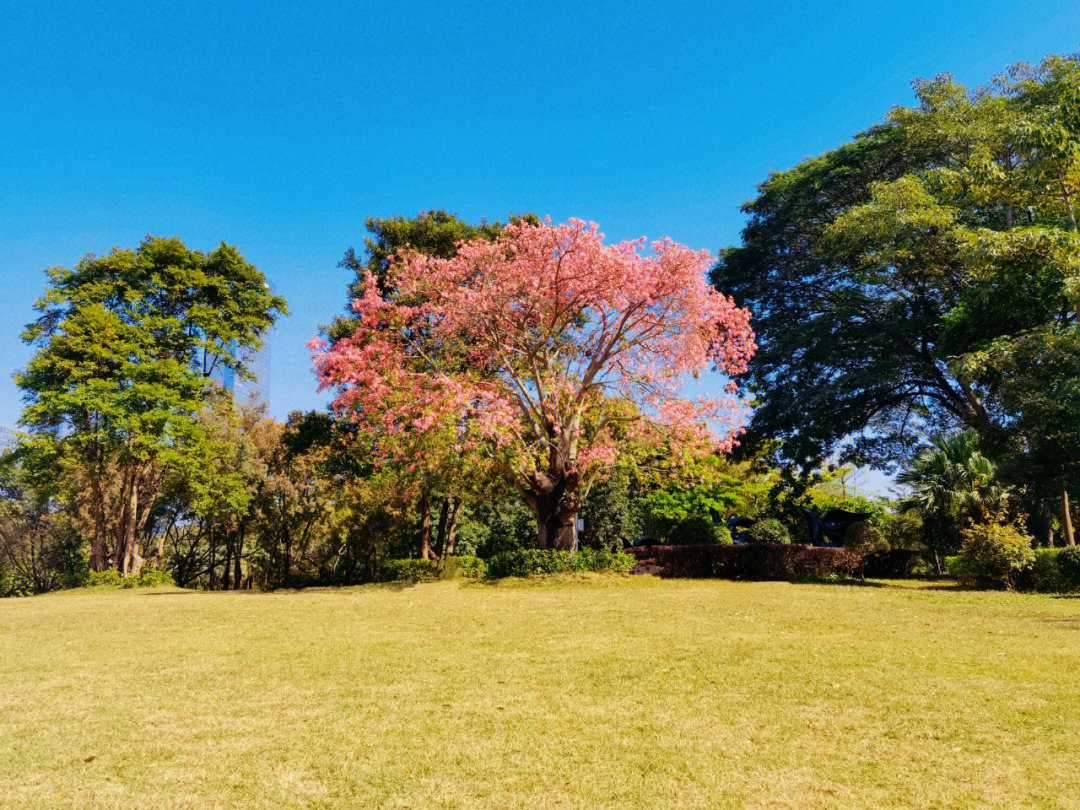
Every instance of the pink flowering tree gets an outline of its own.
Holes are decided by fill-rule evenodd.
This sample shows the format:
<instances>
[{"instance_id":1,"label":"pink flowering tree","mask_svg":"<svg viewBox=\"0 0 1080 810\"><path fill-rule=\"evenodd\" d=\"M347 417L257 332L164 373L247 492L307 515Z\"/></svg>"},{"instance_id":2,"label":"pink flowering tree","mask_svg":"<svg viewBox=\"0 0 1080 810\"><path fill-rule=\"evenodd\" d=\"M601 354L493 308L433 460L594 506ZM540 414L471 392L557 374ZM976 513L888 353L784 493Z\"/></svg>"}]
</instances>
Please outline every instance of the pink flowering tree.
<instances>
[{"instance_id":1,"label":"pink flowering tree","mask_svg":"<svg viewBox=\"0 0 1080 810\"><path fill-rule=\"evenodd\" d=\"M508 225L500 239L463 242L453 259L401 254L392 266L386 294L369 276L362 296L353 302L356 330L331 346L319 340L312 344L321 387L336 389L335 409L372 433L378 452L402 464L425 465L413 452L426 445L462 459L480 459L507 477L536 515L540 548L576 549L576 517L589 484L604 477L616 462L623 443L648 444L674 456L731 450L741 427L742 407L733 381L721 397L687 397L685 378L713 368L731 377L744 371L756 347L748 313L704 281L712 257L664 239L644 252L645 239L606 246L596 225L573 220L564 225L519 223Z\"/></svg>"}]
</instances>

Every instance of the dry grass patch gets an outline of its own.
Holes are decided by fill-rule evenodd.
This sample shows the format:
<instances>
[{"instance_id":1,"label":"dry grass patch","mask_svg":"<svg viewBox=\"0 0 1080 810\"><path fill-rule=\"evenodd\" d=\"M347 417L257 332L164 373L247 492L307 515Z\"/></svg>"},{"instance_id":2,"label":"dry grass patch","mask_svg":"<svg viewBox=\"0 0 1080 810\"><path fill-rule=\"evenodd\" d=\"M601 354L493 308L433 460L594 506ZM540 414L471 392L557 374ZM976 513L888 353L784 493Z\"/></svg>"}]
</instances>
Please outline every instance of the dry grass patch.
<instances>
[{"instance_id":1,"label":"dry grass patch","mask_svg":"<svg viewBox=\"0 0 1080 810\"><path fill-rule=\"evenodd\" d=\"M357 808L1080 807L1080 600L998 593L960 593L917 587L857 587L589 577L552 583L437 583L402 589L380 587L276 593L204 594L175 591L76 592L0 603L0 808Z\"/></svg>"}]
</instances>

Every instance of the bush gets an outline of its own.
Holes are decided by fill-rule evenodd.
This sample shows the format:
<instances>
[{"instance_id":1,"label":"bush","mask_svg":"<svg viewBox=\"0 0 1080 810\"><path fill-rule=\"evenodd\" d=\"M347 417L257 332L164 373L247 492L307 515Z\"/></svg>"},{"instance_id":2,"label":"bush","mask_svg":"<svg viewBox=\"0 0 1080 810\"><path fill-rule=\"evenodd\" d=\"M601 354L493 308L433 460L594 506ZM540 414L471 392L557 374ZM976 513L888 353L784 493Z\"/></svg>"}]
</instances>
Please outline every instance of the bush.
<instances>
[{"instance_id":1,"label":"bush","mask_svg":"<svg viewBox=\"0 0 1080 810\"><path fill-rule=\"evenodd\" d=\"M174 586L175 584L172 574L162 570L146 568L137 576L122 576L116 569L111 569L101 572L92 572L87 576L86 585L90 587L97 587L129 589L143 587Z\"/></svg>"},{"instance_id":2,"label":"bush","mask_svg":"<svg viewBox=\"0 0 1080 810\"><path fill-rule=\"evenodd\" d=\"M945 568L946 572L949 576L958 580L960 584L966 587L974 586L975 582L975 568L972 562L967 558L956 555L945 557Z\"/></svg>"},{"instance_id":3,"label":"bush","mask_svg":"<svg viewBox=\"0 0 1080 810\"><path fill-rule=\"evenodd\" d=\"M1060 592L1067 589L1060 571L1058 559L1060 549L1052 548L1039 548L1034 550L1034 559L1032 565L1018 574L1016 585L1017 589L1045 593L1051 593Z\"/></svg>"},{"instance_id":4,"label":"bush","mask_svg":"<svg viewBox=\"0 0 1080 810\"><path fill-rule=\"evenodd\" d=\"M500 553L491 558L488 563L489 576L494 578L511 577L523 577L537 575L569 573L571 556L568 552L562 551L527 549L520 549Z\"/></svg>"},{"instance_id":5,"label":"bush","mask_svg":"<svg viewBox=\"0 0 1080 810\"><path fill-rule=\"evenodd\" d=\"M92 572L88 575L87 584L90 587L107 587L118 588L123 587L123 578L119 572L114 569L110 569L102 572Z\"/></svg>"},{"instance_id":6,"label":"bush","mask_svg":"<svg viewBox=\"0 0 1080 810\"><path fill-rule=\"evenodd\" d=\"M773 518L756 521L746 533L746 542L752 544L791 544L791 536L786 526L777 519Z\"/></svg>"},{"instance_id":7,"label":"bush","mask_svg":"<svg viewBox=\"0 0 1080 810\"><path fill-rule=\"evenodd\" d=\"M437 563L433 560L415 559L393 559L383 561L379 569L378 582L398 582L415 583L423 581L433 581L439 579L440 571Z\"/></svg>"},{"instance_id":8,"label":"bush","mask_svg":"<svg viewBox=\"0 0 1080 810\"><path fill-rule=\"evenodd\" d=\"M577 572L603 572L625 574L631 573L636 564L636 559L624 553L605 550L583 549L571 557L571 570Z\"/></svg>"},{"instance_id":9,"label":"bush","mask_svg":"<svg viewBox=\"0 0 1080 810\"><path fill-rule=\"evenodd\" d=\"M1080 546L1071 546L1059 549L1056 557L1057 567L1060 579L1061 590L1069 591L1080 590Z\"/></svg>"},{"instance_id":10,"label":"bush","mask_svg":"<svg viewBox=\"0 0 1080 810\"><path fill-rule=\"evenodd\" d=\"M861 578L865 579L867 564L869 558L875 555L883 555L889 551L889 544L878 530L867 521L860 521L849 526L845 533L844 540L844 548L850 552L858 561L858 570Z\"/></svg>"},{"instance_id":11,"label":"bush","mask_svg":"<svg viewBox=\"0 0 1080 810\"><path fill-rule=\"evenodd\" d=\"M487 563L482 559L474 556L464 555L449 558L448 562L453 563L462 577L469 579L482 579L487 576L488 568Z\"/></svg>"},{"instance_id":12,"label":"bush","mask_svg":"<svg viewBox=\"0 0 1080 810\"><path fill-rule=\"evenodd\" d=\"M747 544L743 545L679 546L661 546L632 548L626 551L638 560L651 560L659 567L661 577L718 578L744 580L794 580L852 575L860 560L845 549L791 544Z\"/></svg>"},{"instance_id":13,"label":"bush","mask_svg":"<svg viewBox=\"0 0 1080 810\"><path fill-rule=\"evenodd\" d=\"M973 573L976 586L1003 586L1011 590L1015 587L1018 575L1034 563L1031 537L1010 524L990 523L971 527L963 532L964 539L960 556L967 560Z\"/></svg>"},{"instance_id":14,"label":"bush","mask_svg":"<svg viewBox=\"0 0 1080 810\"><path fill-rule=\"evenodd\" d=\"M896 514L890 514L886 516L881 525L881 530L891 549L918 550L922 549L923 525L922 519L915 511Z\"/></svg>"},{"instance_id":15,"label":"bush","mask_svg":"<svg viewBox=\"0 0 1080 810\"><path fill-rule=\"evenodd\" d=\"M493 557L488 563L488 576L493 578L534 576L578 572L600 572L629 573L636 564L635 558L623 553L604 550L584 549L573 555L565 551L531 549L504 552Z\"/></svg>"},{"instance_id":16,"label":"bush","mask_svg":"<svg viewBox=\"0 0 1080 810\"><path fill-rule=\"evenodd\" d=\"M695 516L683 520L675 526L670 535L670 541L672 545L722 544L730 544L732 541L730 533L725 527L716 525L709 517Z\"/></svg>"},{"instance_id":17,"label":"bush","mask_svg":"<svg viewBox=\"0 0 1080 810\"><path fill-rule=\"evenodd\" d=\"M174 586L175 584L172 574L167 571L156 569L144 569L137 579L137 587L149 587Z\"/></svg>"}]
</instances>

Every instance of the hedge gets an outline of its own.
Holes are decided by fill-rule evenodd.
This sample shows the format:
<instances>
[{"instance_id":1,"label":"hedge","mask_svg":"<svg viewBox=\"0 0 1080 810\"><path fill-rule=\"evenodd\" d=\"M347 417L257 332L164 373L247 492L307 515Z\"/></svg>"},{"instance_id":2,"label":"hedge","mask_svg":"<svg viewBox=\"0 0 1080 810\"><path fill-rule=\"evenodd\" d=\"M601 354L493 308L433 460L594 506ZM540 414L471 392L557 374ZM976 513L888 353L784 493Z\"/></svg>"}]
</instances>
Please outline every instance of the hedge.
<instances>
[{"instance_id":1,"label":"hedge","mask_svg":"<svg viewBox=\"0 0 1080 810\"><path fill-rule=\"evenodd\" d=\"M382 582L402 582L415 583L423 581L432 581L440 578L440 570L436 561L420 559L393 559L383 561L379 569L378 580Z\"/></svg>"},{"instance_id":2,"label":"hedge","mask_svg":"<svg viewBox=\"0 0 1080 810\"><path fill-rule=\"evenodd\" d=\"M488 562L488 576L492 578L513 577L588 572L607 572L625 574L633 570L636 561L629 555L603 550L584 549L574 554L565 551L543 550L518 550L503 552L492 557Z\"/></svg>"},{"instance_id":3,"label":"hedge","mask_svg":"<svg viewBox=\"0 0 1080 810\"><path fill-rule=\"evenodd\" d=\"M741 545L654 546L627 549L625 553L639 561L651 561L658 566L661 577L716 578L750 580L791 580L851 575L859 566L859 557L841 548L786 544L745 544Z\"/></svg>"}]
</instances>

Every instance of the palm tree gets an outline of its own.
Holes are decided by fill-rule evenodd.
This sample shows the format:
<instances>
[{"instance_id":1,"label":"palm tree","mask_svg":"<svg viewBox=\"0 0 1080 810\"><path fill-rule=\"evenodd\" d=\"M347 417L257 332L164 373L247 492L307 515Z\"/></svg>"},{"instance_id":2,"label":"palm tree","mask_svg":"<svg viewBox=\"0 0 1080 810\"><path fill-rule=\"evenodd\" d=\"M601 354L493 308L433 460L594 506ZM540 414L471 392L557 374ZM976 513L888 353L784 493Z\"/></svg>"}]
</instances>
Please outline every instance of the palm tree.
<instances>
[{"instance_id":1,"label":"palm tree","mask_svg":"<svg viewBox=\"0 0 1080 810\"><path fill-rule=\"evenodd\" d=\"M927 544L934 552L936 564L940 573L943 555L958 545L960 527L968 521L983 522L992 513L1002 509L1005 492L996 482L994 464L979 452L977 435L971 430L952 435L934 437L930 447L925 448L897 478L898 483L911 487L911 494L900 503L901 512L917 512L922 516Z\"/></svg>"}]
</instances>

